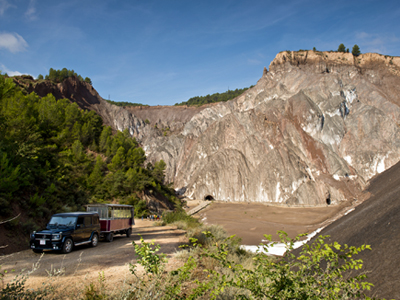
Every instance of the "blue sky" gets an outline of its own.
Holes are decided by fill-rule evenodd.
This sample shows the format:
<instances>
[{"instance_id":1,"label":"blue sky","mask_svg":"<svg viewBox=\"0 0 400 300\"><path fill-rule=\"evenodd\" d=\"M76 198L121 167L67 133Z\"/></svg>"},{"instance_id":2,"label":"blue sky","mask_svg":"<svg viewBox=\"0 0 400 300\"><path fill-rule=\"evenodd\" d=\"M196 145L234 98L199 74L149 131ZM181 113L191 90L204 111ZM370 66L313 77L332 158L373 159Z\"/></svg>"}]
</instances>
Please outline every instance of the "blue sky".
<instances>
[{"instance_id":1,"label":"blue sky","mask_svg":"<svg viewBox=\"0 0 400 300\"><path fill-rule=\"evenodd\" d=\"M351 50L354 44L358 44L362 52L376 52L389 55L400 56L400 1L351 0L341 1L316 0L236 1L143 0L95 1L0 0L0 70L11 75L16 74L47 75L49 69L72 69L84 77L91 77L94 87L102 97L117 101L126 101L154 105L172 105L195 97L253 85L261 77L264 66L268 67L278 52L288 50L311 49L315 47L319 50L336 50L341 42Z\"/></svg>"}]
</instances>

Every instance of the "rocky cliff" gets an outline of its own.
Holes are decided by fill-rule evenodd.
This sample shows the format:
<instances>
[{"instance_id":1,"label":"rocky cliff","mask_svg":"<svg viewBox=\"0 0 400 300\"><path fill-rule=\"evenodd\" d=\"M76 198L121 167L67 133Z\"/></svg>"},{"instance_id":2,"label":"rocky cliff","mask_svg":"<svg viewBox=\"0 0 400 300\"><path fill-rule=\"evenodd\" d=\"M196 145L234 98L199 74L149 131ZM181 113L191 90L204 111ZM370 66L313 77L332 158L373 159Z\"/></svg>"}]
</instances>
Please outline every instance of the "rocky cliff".
<instances>
[{"instance_id":1,"label":"rocky cliff","mask_svg":"<svg viewBox=\"0 0 400 300\"><path fill-rule=\"evenodd\" d=\"M52 92L57 98L67 98L78 103L82 108L94 110L102 116L105 123L117 130L129 129L130 133L140 141L150 161L163 160L167 163L166 179L189 198L206 198L227 201L263 202L287 205L326 205L354 199L365 186L367 180L389 168L400 160L399 118L400 112L400 58L368 53L356 57L348 53L307 51L292 52L286 51L277 55L256 85L240 96L230 101L197 108L189 107L151 107L123 108L112 105L103 100L89 84L70 78L56 85L41 81L26 86L27 91L34 91L42 96Z\"/></svg>"},{"instance_id":2,"label":"rocky cliff","mask_svg":"<svg viewBox=\"0 0 400 300\"><path fill-rule=\"evenodd\" d=\"M29 93L34 92L42 97L51 94L57 99L61 99L65 98L78 104L83 109L93 110L101 116L105 124L111 126L113 129L123 131L124 129L128 129L131 135L139 139L143 138L144 135L149 134L150 128L140 119L122 107L113 105L104 100L90 84L82 81L75 77L66 78L62 83L54 83L48 80L43 80L35 81L31 76L20 76L18 77L13 77L15 83L23 88Z\"/></svg>"},{"instance_id":3,"label":"rocky cliff","mask_svg":"<svg viewBox=\"0 0 400 300\"><path fill-rule=\"evenodd\" d=\"M387 169L400 160L399 117L400 111L399 74L400 58L371 54L364 54L354 58L352 54L308 51L279 53L254 87L232 101L205 108L191 118L180 133L165 137L143 137L143 145L150 160L163 159L168 164L167 177L190 198L210 198L227 201L252 201L296 205L325 205L356 198L358 193L365 185L366 180Z\"/></svg>"}]
</instances>

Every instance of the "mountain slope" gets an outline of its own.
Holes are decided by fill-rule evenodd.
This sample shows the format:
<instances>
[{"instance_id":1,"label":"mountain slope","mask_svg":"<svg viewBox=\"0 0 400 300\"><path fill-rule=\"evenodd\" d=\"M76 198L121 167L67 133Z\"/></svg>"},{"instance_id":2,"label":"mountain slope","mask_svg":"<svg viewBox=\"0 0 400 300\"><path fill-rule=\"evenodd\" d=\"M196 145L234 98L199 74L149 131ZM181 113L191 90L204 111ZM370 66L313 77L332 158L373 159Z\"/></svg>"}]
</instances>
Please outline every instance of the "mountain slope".
<instances>
[{"instance_id":1,"label":"mountain slope","mask_svg":"<svg viewBox=\"0 0 400 300\"><path fill-rule=\"evenodd\" d=\"M400 128L398 122L400 115L400 58L368 53L355 57L349 53L306 51L292 52L286 51L278 54L255 86L231 101L196 108L176 107L138 107L126 109L112 105L103 100L89 84L77 82L70 78L52 87L43 82L27 85L26 89L42 95L54 89L53 93L77 102L82 108L94 110L102 116L104 122L112 126L114 130L128 129L132 136L136 137L145 151L149 161L154 162L163 159L167 165L166 180L185 193L187 197L195 199L211 198L226 201L244 201L263 202L288 205L314 206L338 203L356 198L365 186L367 180L389 168L400 160Z\"/></svg>"},{"instance_id":2,"label":"mountain slope","mask_svg":"<svg viewBox=\"0 0 400 300\"><path fill-rule=\"evenodd\" d=\"M111 126L115 130L123 131L124 129L128 129L131 135L139 139L148 132L149 128L144 121L138 118L122 107L111 104L105 101L89 83L82 81L75 77L70 77L64 80L60 83L55 83L48 80L41 80L35 81L31 76L21 76L13 77L15 83L24 89L28 93L34 92L41 97L51 94L58 100L63 98L68 99L72 102L77 103L80 108L87 110L93 110L102 117L104 124Z\"/></svg>"},{"instance_id":3,"label":"mountain slope","mask_svg":"<svg viewBox=\"0 0 400 300\"><path fill-rule=\"evenodd\" d=\"M371 180L370 185L366 191L371 194L371 197L358 206L353 211L334 222L321 231L319 235L330 235L329 242L337 241L341 244L345 244L357 246L364 244L371 245L372 250L363 252L357 256L357 259L362 258L364 263L362 271L367 272L368 280L375 285L370 296L392 299L400 299L400 290L398 286L398 279L400 276L400 242L399 238L400 226L400 203L399 199L400 189L400 163L397 164Z\"/></svg>"},{"instance_id":4,"label":"mountain slope","mask_svg":"<svg viewBox=\"0 0 400 300\"><path fill-rule=\"evenodd\" d=\"M149 159L163 159L167 164L167 178L175 183L175 187L184 189L189 198L199 198L211 197L218 200L267 202L292 205L325 205L356 198L368 179L388 168L400 160L400 131L397 122L400 115L399 71L400 59L376 54L365 54L354 58L352 54L307 51L279 53L256 85L234 100L208 107L196 114L185 125L181 133L166 137L144 137L142 141Z\"/></svg>"}]
</instances>

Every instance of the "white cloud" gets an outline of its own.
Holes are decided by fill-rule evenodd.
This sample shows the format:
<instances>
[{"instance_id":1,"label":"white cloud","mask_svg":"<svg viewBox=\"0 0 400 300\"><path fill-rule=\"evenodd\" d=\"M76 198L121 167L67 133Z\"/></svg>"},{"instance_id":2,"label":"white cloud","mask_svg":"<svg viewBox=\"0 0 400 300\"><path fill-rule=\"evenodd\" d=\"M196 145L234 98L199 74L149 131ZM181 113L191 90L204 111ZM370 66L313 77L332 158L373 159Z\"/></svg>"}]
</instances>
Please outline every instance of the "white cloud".
<instances>
[{"instance_id":1,"label":"white cloud","mask_svg":"<svg viewBox=\"0 0 400 300\"><path fill-rule=\"evenodd\" d=\"M28 20L32 21L37 19L35 4L35 0L30 0L28 8L26 12L25 11L25 16L26 16Z\"/></svg>"},{"instance_id":2,"label":"white cloud","mask_svg":"<svg viewBox=\"0 0 400 300\"><path fill-rule=\"evenodd\" d=\"M400 39L393 34L388 34L384 35L380 34L372 34L364 32L356 33L356 38L359 43L360 48L362 47L361 51L364 53L369 52L375 52L383 54L387 53L394 43L397 43Z\"/></svg>"},{"instance_id":3,"label":"white cloud","mask_svg":"<svg viewBox=\"0 0 400 300\"><path fill-rule=\"evenodd\" d=\"M13 71L7 68L4 64L0 64L0 69L2 73L6 73L10 76L16 76L25 75L29 75L31 74L23 73L22 73L18 71Z\"/></svg>"},{"instance_id":4,"label":"white cloud","mask_svg":"<svg viewBox=\"0 0 400 300\"><path fill-rule=\"evenodd\" d=\"M247 59L248 64L253 65L258 65L262 64L262 61L258 59L249 59L251 58Z\"/></svg>"},{"instance_id":5,"label":"white cloud","mask_svg":"<svg viewBox=\"0 0 400 300\"><path fill-rule=\"evenodd\" d=\"M0 16L2 16L7 9L11 7L15 7L16 6L12 5L5 0L0 0Z\"/></svg>"},{"instance_id":6,"label":"white cloud","mask_svg":"<svg viewBox=\"0 0 400 300\"><path fill-rule=\"evenodd\" d=\"M0 49L6 49L13 53L24 51L25 51L28 46L27 42L18 34L17 33L13 33L3 32L4 33L0 33Z\"/></svg>"}]
</instances>

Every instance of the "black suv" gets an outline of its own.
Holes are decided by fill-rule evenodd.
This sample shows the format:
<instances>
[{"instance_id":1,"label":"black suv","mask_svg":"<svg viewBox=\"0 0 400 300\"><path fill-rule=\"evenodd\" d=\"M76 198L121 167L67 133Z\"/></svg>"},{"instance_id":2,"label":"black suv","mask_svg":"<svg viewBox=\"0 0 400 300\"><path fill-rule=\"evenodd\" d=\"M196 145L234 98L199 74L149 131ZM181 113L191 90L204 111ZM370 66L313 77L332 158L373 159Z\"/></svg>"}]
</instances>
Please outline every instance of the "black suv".
<instances>
[{"instance_id":1,"label":"black suv","mask_svg":"<svg viewBox=\"0 0 400 300\"><path fill-rule=\"evenodd\" d=\"M57 250L63 253L67 253L71 252L74 246L86 244L91 244L91 246L96 247L98 243L100 231L99 216L97 212L74 212L70 213L64 213L54 214L47 225L45 230L32 233L30 239L30 247L34 252L39 253L45 250Z\"/></svg>"}]
</instances>

